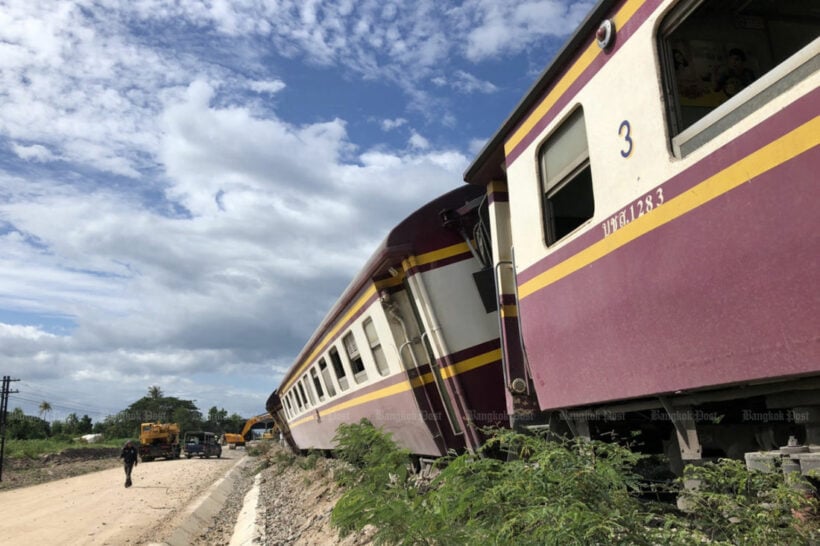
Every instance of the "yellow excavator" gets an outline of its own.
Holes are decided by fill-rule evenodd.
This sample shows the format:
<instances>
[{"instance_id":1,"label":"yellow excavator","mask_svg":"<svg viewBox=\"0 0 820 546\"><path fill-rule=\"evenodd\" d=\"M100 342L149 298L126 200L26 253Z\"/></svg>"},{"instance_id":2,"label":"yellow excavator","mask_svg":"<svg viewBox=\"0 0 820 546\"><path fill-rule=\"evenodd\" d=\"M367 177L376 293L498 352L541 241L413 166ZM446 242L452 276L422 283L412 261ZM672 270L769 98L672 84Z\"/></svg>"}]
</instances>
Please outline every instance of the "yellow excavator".
<instances>
[{"instance_id":1,"label":"yellow excavator","mask_svg":"<svg viewBox=\"0 0 820 546\"><path fill-rule=\"evenodd\" d=\"M274 438L272 429L267 426L273 423L273 418L269 413L265 413L250 418L246 422L242 430L239 434L235 433L225 433L223 436L223 444L229 445L229 449L233 449L244 446L246 442L252 439L251 432L254 426L260 424L264 424L266 428L261 439L272 439Z\"/></svg>"}]
</instances>

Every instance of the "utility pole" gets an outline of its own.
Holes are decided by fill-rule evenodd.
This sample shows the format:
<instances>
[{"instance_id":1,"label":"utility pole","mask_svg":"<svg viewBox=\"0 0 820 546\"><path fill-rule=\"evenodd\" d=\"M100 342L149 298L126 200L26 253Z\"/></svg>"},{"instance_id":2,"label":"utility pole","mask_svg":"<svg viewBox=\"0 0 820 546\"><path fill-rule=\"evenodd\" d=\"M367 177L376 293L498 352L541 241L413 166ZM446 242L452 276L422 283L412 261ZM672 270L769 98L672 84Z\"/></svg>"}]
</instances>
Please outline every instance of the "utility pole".
<instances>
[{"instance_id":1,"label":"utility pole","mask_svg":"<svg viewBox=\"0 0 820 546\"><path fill-rule=\"evenodd\" d=\"M13 391L10 390L10 381L19 381L19 379L12 380L9 376L4 376L2 380L2 389L0 392L0 481L2 481L2 474L6 434L7 414L8 402L9 394L18 392L17 390Z\"/></svg>"}]
</instances>

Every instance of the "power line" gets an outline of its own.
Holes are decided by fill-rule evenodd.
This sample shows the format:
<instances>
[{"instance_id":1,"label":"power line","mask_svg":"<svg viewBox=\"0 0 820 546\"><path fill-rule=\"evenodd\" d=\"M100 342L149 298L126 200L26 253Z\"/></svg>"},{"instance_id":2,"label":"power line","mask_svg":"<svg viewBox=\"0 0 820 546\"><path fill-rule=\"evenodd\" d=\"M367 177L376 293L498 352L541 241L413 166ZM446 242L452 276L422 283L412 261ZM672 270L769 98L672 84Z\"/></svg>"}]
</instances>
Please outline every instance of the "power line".
<instances>
[{"instance_id":1,"label":"power line","mask_svg":"<svg viewBox=\"0 0 820 546\"><path fill-rule=\"evenodd\" d=\"M81 406L70 400L66 401L63 397L65 393L39 384L35 384L24 380L20 383L24 394L42 398L37 401L22 395L14 398L18 400L35 404L39 404L44 401L48 401L50 406L53 408L71 412L75 412L92 413L100 415L112 415L122 411L122 409L106 408L91 405Z\"/></svg>"},{"instance_id":2,"label":"power line","mask_svg":"<svg viewBox=\"0 0 820 546\"><path fill-rule=\"evenodd\" d=\"M88 407L90 406L69 405L61 403L53 403L49 402L49 407L69 411L88 413L102 414L106 412L98 408ZM34 404L39 404L43 402L43 399L26 398L26 396L19 395L11 397L12 399L24 402L28 402Z\"/></svg>"}]
</instances>

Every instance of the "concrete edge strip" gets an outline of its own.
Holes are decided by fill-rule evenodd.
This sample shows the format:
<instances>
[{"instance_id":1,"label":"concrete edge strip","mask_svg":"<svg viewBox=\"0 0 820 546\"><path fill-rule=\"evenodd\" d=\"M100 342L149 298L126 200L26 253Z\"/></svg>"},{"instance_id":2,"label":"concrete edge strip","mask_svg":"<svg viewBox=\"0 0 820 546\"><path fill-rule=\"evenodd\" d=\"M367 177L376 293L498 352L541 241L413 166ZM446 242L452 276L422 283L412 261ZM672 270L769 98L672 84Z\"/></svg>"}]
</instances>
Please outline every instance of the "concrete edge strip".
<instances>
[{"instance_id":1,"label":"concrete edge strip","mask_svg":"<svg viewBox=\"0 0 820 546\"><path fill-rule=\"evenodd\" d=\"M170 537L164 544L171 546L186 546L191 544L207 527L213 517L223 508L228 497L232 491L238 475L250 459L244 455L223 477L214 483L201 495L187 506L181 523Z\"/></svg>"},{"instance_id":2,"label":"concrete edge strip","mask_svg":"<svg viewBox=\"0 0 820 546\"><path fill-rule=\"evenodd\" d=\"M254 482L252 487L247 493L244 498L242 508L238 516L234 531L230 541L229 546L243 546L255 544L264 544L265 540L265 536L264 527L259 524L258 519L258 508L260 493L261 473L255 476Z\"/></svg>"}]
</instances>

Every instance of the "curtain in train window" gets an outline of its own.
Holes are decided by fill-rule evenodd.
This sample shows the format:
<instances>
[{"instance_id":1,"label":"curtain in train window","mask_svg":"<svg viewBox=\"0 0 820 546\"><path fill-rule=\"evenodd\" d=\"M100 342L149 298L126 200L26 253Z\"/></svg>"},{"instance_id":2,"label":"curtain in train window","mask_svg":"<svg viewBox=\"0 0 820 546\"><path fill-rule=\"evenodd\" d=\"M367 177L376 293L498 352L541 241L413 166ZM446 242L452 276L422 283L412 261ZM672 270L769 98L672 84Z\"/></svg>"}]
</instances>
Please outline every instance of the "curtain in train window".
<instances>
[{"instance_id":1,"label":"curtain in train window","mask_svg":"<svg viewBox=\"0 0 820 546\"><path fill-rule=\"evenodd\" d=\"M360 383L366 380L367 376L363 360L360 354L354 337L352 331L344 336L343 342L354 376L355 382Z\"/></svg>"},{"instance_id":2,"label":"curtain in train window","mask_svg":"<svg viewBox=\"0 0 820 546\"><path fill-rule=\"evenodd\" d=\"M541 182L543 195L543 212L546 244L551 245L569 234L593 216L594 206L592 179L583 110L578 108L542 146L539 153Z\"/></svg>"},{"instance_id":3,"label":"curtain in train window","mask_svg":"<svg viewBox=\"0 0 820 546\"><path fill-rule=\"evenodd\" d=\"M319 359L319 368L320 372L328 393L328 396L333 397L336 395L336 392L330 372L324 358Z\"/></svg>"},{"instance_id":4,"label":"curtain in train window","mask_svg":"<svg viewBox=\"0 0 820 546\"><path fill-rule=\"evenodd\" d=\"M373 358L380 375L385 376L389 373L389 369L387 360L377 334L372 318L367 318L363 323L363 328L370 347Z\"/></svg>"}]
</instances>

